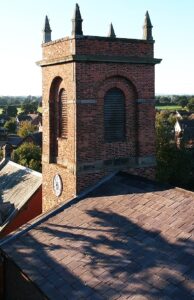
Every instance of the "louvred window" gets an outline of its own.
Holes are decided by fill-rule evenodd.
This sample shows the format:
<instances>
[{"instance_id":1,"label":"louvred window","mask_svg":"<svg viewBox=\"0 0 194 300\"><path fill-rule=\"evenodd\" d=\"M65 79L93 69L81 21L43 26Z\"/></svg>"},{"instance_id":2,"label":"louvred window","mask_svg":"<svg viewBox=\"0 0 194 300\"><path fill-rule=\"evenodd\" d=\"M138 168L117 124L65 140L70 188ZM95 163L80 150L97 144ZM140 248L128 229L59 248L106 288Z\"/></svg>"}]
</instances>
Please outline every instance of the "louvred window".
<instances>
[{"instance_id":1,"label":"louvred window","mask_svg":"<svg viewBox=\"0 0 194 300\"><path fill-rule=\"evenodd\" d=\"M59 97L59 136L63 138L67 139L68 135L68 125L67 108L67 97L66 92L63 88L60 92Z\"/></svg>"},{"instance_id":2,"label":"louvred window","mask_svg":"<svg viewBox=\"0 0 194 300\"><path fill-rule=\"evenodd\" d=\"M105 142L113 142L124 141L125 137L125 98L124 94L120 89L116 88L111 88L106 94L104 100L104 134Z\"/></svg>"}]
</instances>

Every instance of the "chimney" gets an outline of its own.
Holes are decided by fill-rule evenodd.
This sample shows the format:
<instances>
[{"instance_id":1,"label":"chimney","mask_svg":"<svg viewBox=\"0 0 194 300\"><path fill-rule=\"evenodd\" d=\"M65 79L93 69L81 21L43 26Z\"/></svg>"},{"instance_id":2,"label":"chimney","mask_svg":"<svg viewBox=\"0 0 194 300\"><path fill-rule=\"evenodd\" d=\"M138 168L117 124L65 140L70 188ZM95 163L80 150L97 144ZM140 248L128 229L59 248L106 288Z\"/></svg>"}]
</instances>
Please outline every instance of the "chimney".
<instances>
[{"instance_id":1,"label":"chimney","mask_svg":"<svg viewBox=\"0 0 194 300\"><path fill-rule=\"evenodd\" d=\"M6 159L10 159L11 157L11 148L12 148L10 144L6 143L2 148L3 150L3 158Z\"/></svg>"}]
</instances>

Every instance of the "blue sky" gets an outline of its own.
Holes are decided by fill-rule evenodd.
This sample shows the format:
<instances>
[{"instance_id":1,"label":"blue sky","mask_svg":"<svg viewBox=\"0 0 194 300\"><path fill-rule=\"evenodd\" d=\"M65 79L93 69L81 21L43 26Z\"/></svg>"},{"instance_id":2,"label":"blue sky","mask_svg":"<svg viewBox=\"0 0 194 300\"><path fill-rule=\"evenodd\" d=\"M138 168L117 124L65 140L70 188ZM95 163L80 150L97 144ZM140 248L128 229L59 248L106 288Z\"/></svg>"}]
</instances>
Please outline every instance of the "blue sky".
<instances>
[{"instance_id":1,"label":"blue sky","mask_svg":"<svg viewBox=\"0 0 194 300\"><path fill-rule=\"evenodd\" d=\"M94 35L105 36L107 35L110 22L113 23L117 37L132 38L142 38L142 27L146 10L148 10L150 15L153 26L153 36L155 40L155 57L163 59L162 63L156 66L156 94L194 94L194 28L193 24L194 4L194 0L137 0L133 1L129 0L78 0L83 20L83 30L85 35ZM52 30L52 40L71 35L71 21L76 1L70 0L0 0L0 35L1 39L0 46L0 95L41 95L41 71L40 67L36 66L35 62L41 59L41 53L42 31L45 15L49 17Z\"/></svg>"}]
</instances>

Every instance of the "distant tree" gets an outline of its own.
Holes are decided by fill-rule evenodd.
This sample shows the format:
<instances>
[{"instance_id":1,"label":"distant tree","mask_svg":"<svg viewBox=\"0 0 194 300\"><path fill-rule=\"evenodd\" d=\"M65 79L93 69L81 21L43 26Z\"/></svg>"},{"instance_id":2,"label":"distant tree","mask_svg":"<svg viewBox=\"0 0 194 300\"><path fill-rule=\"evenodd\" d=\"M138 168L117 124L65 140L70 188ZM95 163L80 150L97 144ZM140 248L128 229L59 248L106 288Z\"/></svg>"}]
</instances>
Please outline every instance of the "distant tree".
<instances>
[{"instance_id":1,"label":"distant tree","mask_svg":"<svg viewBox=\"0 0 194 300\"><path fill-rule=\"evenodd\" d=\"M179 103L183 109L185 106L187 106L188 102L188 100L186 99L181 99Z\"/></svg>"},{"instance_id":2,"label":"distant tree","mask_svg":"<svg viewBox=\"0 0 194 300\"><path fill-rule=\"evenodd\" d=\"M32 113L36 113L38 108L38 101L29 102L27 101L25 102L21 105L21 110L26 114Z\"/></svg>"},{"instance_id":3,"label":"distant tree","mask_svg":"<svg viewBox=\"0 0 194 300\"><path fill-rule=\"evenodd\" d=\"M4 108L4 113L5 113L10 117L15 117L17 114L17 107L12 105L8 105L8 106Z\"/></svg>"},{"instance_id":4,"label":"distant tree","mask_svg":"<svg viewBox=\"0 0 194 300\"><path fill-rule=\"evenodd\" d=\"M174 119L171 114L170 117L166 114L157 113L156 118L156 149L157 169L157 173L156 175L158 180L162 182L167 183L186 188L194 189L194 164L192 154L185 149L183 145L181 149L177 148L173 140L173 129Z\"/></svg>"},{"instance_id":5,"label":"distant tree","mask_svg":"<svg viewBox=\"0 0 194 300\"><path fill-rule=\"evenodd\" d=\"M13 151L12 156L13 161L14 161L17 163L30 168L36 171L42 172L41 171L41 149L40 147L35 145L32 143L25 143L23 144L15 150Z\"/></svg>"},{"instance_id":6,"label":"distant tree","mask_svg":"<svg viewBox=\"0 0 194 300\"><path fill-rule=\"evenodd\" d=\"M19 99L15 99L14 104L16 105L20 105L21 101Z\"/></svg>"},{"instance_id":7,"label":"distant tree","mask_svg":"<svg viewBox=\"0 0 194 300\"><path fill-rule=\"evenodd\" d=\"M31 122L27 121L21 122L21 125L20 125L18 130L17 133L19 136L24 137L29 136L27 135L31 134L37 130L37 127L31 124Z\"/></svg>"},{"instance_id":8,"label":"distant tree","mask_svg":"<svg viewBox=\"0 0 194 300\"><path fill-rule=\"evenodd\" d=\"M8 129L8 132L11 133L15 133L16 132L17 124L15 119L13 118L5 122L4 127L4 128Z\"/></svg>"},{"instance_id":9,"label":"distant tree","mask_svg":"<svg viewBox=\"0 0 194 300\"><path fill-rule=\"evenodd\" d=\"M6 106L7 104L7 100L3 97L1 97L0 100L0 105L2 106Z\"/></svg>"},{"instance_id":10,"label":"distant tree","mask_svg":"<svg viewBox=\"0 0 194 300\"><path fill-rule=\"evenodd\" d=\"M192 99L189 99L187 106L188 109L190 110L194 110L194 98L190 98Z\"/></svg>"},{"instance_id":11,"label":"distant tree","mask_svg":"<svg viewBox=\"0 0 194 300\"><path fill-rule=\"evenodd\" d=\"M160 96L160 100L159 100L161 105L170 105L171 103L171 98L168 96Z\"/></svg>"},{"instance_id":12,"label":"distant tree","mask_svg":"<svg viewBox=\"0 0 194 300\"><path fill-rule=\"evenodd\" d=\"M177 105L178 103L178 96L176 95L172 95L171 97L171 101L172 103Z\"/></svg>"},{"instance_id":13,"label":"distant tree","mask_svg":"<svg viewBox=\"0 0 194 300\"><path fill-rule=\"evenodd\" d=\"M160 104L160 102L158 98L155 98L155 106L161 105Z\"/></svg>"},{"instance_id":14,"label":"distant tree","mask_svg":"<svg viewBox=\"0 0 194 300\"><path fill-rule=\"evenodd\" d=\"M163 148L164 146L168 146L171 141L173 141L173 132L174 126L171 115L168 111L161 111L156 114L156 138L157 144L156 142L157 153L159 153L162 147Z\"/></svg>"}]
</instances>

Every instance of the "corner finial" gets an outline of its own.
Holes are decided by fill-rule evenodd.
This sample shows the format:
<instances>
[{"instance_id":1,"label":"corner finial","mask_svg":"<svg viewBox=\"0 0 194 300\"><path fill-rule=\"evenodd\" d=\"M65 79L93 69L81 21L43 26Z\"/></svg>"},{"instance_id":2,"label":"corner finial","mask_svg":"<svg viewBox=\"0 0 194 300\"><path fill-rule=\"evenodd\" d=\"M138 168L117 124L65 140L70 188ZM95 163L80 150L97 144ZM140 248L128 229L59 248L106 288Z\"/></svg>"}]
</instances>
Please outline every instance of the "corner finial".
<instances>
[{"instance_id":1,"label":"corner finial","mask_svg":"<svg viewBox=\"0 0 194 300\"><path fill-rule=\"evenodd\" d=\"M109 30L108 37L115 38L116 38L115 32L113 26L111 22Z\"/></svg>"},{"instance_id":2,"label":"corner finial","mask_svg":"<svg viewBox=\"0 0 194 300\"><path fill-rule=\"evenodd\" d=\"M79 7L80 6L76 3L75 9L72 21L72 34L73 36L78 35L83 35L82 27L82 23L83 19L82 19Z\"/></svg>"},{"instance_id":3,"label":"corner finial","mask_svg":"<svg viewBox=\"0 0 194 300\"><path fill-rule=\"evenodd\" d=\"M147 10L145 17L143 28L143 39L146 40L153 40L152 33L152 29L153 27L151 23L150 17L148 12Z\"/></svg>"},{"instance_id":4,"label":"corner finial","mask_svg":"<svg viewBox=\"0 0 194 300\"><path fill-rule=\"evenodd\" d=\"M46 43L51 41L51 33L52 31L50 27L49 21L47 16L46 14L45 21L45 22L43 30L43 43Z\"/></svg>"}]
</instances>

